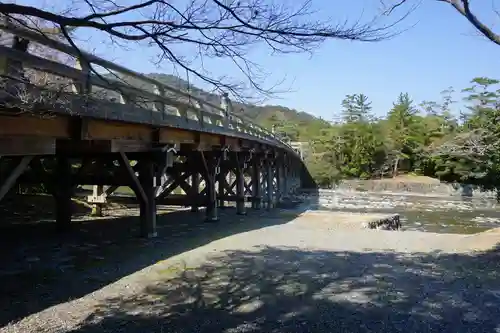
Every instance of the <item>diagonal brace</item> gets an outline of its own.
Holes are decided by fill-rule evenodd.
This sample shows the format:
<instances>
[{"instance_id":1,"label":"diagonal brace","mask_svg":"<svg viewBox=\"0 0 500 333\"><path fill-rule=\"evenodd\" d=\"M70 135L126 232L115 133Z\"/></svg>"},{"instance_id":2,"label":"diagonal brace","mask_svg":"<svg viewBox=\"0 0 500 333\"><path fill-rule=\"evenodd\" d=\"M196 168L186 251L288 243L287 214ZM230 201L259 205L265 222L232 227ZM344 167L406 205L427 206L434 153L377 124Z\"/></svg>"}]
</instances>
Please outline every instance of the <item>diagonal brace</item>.
<instances>
[{"instance_id":1,"label":"diagonal brace","mask_svg":"<svg viewBox=\"0 0 500 333\"><path fill-rule=\"evenodd\" d=\"M16 182L19 177L25 170L33 159L33 156L24 156L7 178L4 183L0 188L0 200L2 200Z\"/></svg>"},{"instance_id":2,"label":"diagonal brace","mask_svg":"<svg viewBox=\"0 0 500 333\"><path fill-rule=\"evenodd\" d=\"M134 170L130 164L130 161L126 155L121 149L119 152L121 158L120 165L122 165L125 169L129 175L133 183L134 189L135 190L139 193L140 197L141 200L145 203L149 202L148 201L146 194Z\"/></svg>"}]
</instances>

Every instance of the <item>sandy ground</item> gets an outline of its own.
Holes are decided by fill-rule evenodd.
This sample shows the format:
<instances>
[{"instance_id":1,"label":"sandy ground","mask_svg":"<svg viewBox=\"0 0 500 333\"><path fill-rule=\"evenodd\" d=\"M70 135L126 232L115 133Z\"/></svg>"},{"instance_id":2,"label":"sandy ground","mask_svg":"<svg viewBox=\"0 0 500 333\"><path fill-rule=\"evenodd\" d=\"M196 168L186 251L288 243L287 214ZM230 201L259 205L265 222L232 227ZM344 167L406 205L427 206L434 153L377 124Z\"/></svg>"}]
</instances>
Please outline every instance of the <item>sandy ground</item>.
<instances>
[{"instance_id":1,"label":"sandy ground","mask_svg":"<svg viewBox=\"0 0 500 333\"><path fill-rule=\"evenodd\" d=\"M266 221L264 215L246 217L247 221L260 221L253 230L235 233L173 255L166 255L159 261L81 297L52 306L1 328L1 332L347 332L500 332L500 284L496 244L500 239L500 232L496 230L474 236L412 232L358 230L341 228L325 228L314 223L314 213L292 218L274 215L274 222ZM158 243L154 250L159 251L167 244ZM227 215L226 220L231 223L236 217Z\"/></svg>"}]
</instances>

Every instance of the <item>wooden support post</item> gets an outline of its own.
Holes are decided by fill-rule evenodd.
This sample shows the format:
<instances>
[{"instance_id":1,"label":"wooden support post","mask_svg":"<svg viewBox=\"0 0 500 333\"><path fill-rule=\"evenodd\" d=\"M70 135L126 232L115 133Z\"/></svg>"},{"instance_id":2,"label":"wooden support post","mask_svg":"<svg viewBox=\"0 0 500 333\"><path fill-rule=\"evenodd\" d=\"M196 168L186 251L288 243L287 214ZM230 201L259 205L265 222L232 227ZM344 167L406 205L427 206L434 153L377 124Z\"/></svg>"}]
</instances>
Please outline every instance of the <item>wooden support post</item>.
<instances>
[{"instance_id":1,"label":"wooden support post","mask_svg":"<svg viewBox=\"0 0 500 333\"><path fill-rule=\"evenodd\" d=\"M69 230L71 226L72 210L72 200L71 200L73 189L71 174L71 164L68 156L62 155L56 155L56 167L54 181L54 195L56 210L55 215L57 231L63 232Z\"/></svg>"},{"instance_id":2,"label":"wooden support post","mask_svg":"<svg viewBox=\"0 0 500 333\"><path fill-rule=\"evenodd\" d=\"M266 200L265 199L267 191L267 169L265 160L262 161L262 166L260 178L261 178L260 182L261 202L261 207L264 208L266 204Z\"/></svg>"},{"instance_id":3,"label":"wooden support post","mask_svg":"<svg viewBox=\"0 0 500 333\"><path fill-rule=\"evenodd\" d=\"M292 188L293 194L297 194L297 189L299 185L299 180L298 165L297 161L294 162L293 171L293 190Z\"/></svg>"},{"instance_id":4,"label":"wooden support post","mask_svg":"<svg viewBox=\"0 0 500 333\"><path fill-rule=\"evenodd\" d=\"M244 161L242 157L238 156L239 152L235 152L236 164L236 209L238 215L246 215L245 204L245 188L244 167Z\"/></svg>"},{"instance_id":5,"label":"wooden support post","mask_svg":"<svg viewBox=\"0 0 500 333\"><path fill-rule=\"evenodd\" d=\"M275 189L275 201L278 202L281 200L282 192L281 194L282 188L282 187L281 183L283 178L282 171L282 166L283 164L281 160L281 154L279 157L275 159L275 162L274 167L276 180Z\"/></svg>"},{"instance_id":6,"label":"wooden support post","mask_svg":"<svg viewBox=\"0 0 500 333\"><path fill-rule=\"evenodd\" d=\"M265 163L266 163L267 177L266 188L267 186L267 196L266 200L267 206L265 207L269 210L272 209L273 205L273 173L274 175L273 168L273 164L271 158L268 156L266 156Z\"/></svg>"},{"instance_id":7,"label":"wooden support post","mask_svg":"<svg viewBox=\"0 0 500 333\"><path fill-rule=\"evenodd\" d=\"M206 158L203 152L201 152L204 166L204 175L206 187L207 197L206 217L206 221L212 222L219 220L217 208L217 201L216 194L215 181L217 176L220 171L219 167L220 157L216 157L210 156Z\"/></svg>"},{"instance_id":8,"label":"wooden support post","mask_svg":"<svg viewBox=\"0 0 500 333\"><path fill-rule=\"evenodd\" d=\"M142 237L151 238L156 236L156 206L154 180L155 174L153 158L151 156L147 156L138 163L139 178L136 176L135 171L132 167L128 158L124 152L120 150L120 165L127 173L131 180L131 187L135 193L140 205L140 232Z\"/></svg>"},{"instance_id":9,"label":"wooden support post","mask_svg":"<svg viewBox=\"0 0 500 333\"><path fill-rule=\"evenodd\" d=\"M294 170L293 161L290 161L290 163L288 167L288 191L289 195L292 195L294 183Z\"/></svg>"},{"instance_id":10,"label":"wooden support post","mask_svg":"<svg viewBox=\"0 0 500 333\"><path fill-rule=\"evenodd\" d=\"M261 175L260 164L261 162L260 157L256 156L252 159L252 209L260 209L261 205Z\"/></svg>"},{"instance_id":11,"label":"wooden support post","mask_svg":"<svg viewBox=\"0 0 500 333\"><path fill-rule=\"evenodd\" d=\"M154 164L152 158L146 157L141 163L139 167L139 181L147 200L140 199L140 228L142 237L152 238L157 236L156 225L156 207L154 179L155 175Z\"/></svg>"},{"instance_id":12,"label":"wooden support post","mask_svg":"<svg viewBox=\"0 0 500 333\"><path fill-rule=\"evenodd\" d=\"M289 194L288 181L287 179L289 178L288 158L286 155L283 161L283 179L282 183L283 193L285 197L288 197Z\"/></svg>"},{"instance_id":13,"label":"wooden support post","mask_svg":"<svg viewBox=\"0 0 500 333\"><path fill-rule=\"evenodd\" d=\"M191 212L198 212L199 210L197 201L198 199L200 187L200 174L196 171L195 170L191 176L192 195L194 197L192 198L193 202L191 208Z\"/></svg>"},{"instance_id":14,"label":"wooden support post","mask_svg":"<svg viewBox=\"0 0 500 333\"><path fill-rule=\"evenodd\" d=\"M102 217L103 215L102 211L103 207L103 203L93 203L92 207L91 216ZM92 194L94 198L100 197L104 198L104 186L102 185L94 185L93 188L93 194Z\"/></svg>"},{"instance_id":15,"label":"wooden support post","mask_svg":"<svg viewBox=\"0 0 500 333\"><path fill-rule=\"evenodd\" d=\"M225 181L227 177L228 171L225 167L224 163L221 168L220 172L217 176L218 180L218 188L217 195L218 207L222 209L226 208L225 207L225 203L223 199L222 198L226 195L225 190Z\"/></svg>"}]
</instances>

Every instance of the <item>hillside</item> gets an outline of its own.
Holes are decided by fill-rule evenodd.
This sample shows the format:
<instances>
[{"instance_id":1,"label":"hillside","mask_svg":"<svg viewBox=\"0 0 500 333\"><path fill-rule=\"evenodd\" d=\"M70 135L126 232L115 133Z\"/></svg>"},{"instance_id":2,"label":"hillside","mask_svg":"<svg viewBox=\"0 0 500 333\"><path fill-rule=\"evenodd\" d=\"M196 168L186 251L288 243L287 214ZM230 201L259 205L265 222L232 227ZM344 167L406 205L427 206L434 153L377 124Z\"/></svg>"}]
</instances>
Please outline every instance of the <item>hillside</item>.
<instances>
[{"instance_id":1,"label":"hillside","mask_svg":"<svg viewBox=\"0 0 500 333\"><path fill-rule=\"evenodd\" d=\"M272 125L276 125L278 132L286 132L288 137L292 140L307 140L307 129L311 127L322 127L329 126L328 122L315 117L307 113L277 105L268 105L260 106L233 102L233 107L236 112L243 109L245 116L257 124L270 129ZM156 73L145 74L163 83L181 90L188 90L189 85L187 81L172 75ZM220 96L210 93L191 85L191 91L193 95L198 96L217 105L220 105ZM152 89L154 88L130 78L122 79L135 86L140 86L144 89Z\"/></svg>"}]
</instances>

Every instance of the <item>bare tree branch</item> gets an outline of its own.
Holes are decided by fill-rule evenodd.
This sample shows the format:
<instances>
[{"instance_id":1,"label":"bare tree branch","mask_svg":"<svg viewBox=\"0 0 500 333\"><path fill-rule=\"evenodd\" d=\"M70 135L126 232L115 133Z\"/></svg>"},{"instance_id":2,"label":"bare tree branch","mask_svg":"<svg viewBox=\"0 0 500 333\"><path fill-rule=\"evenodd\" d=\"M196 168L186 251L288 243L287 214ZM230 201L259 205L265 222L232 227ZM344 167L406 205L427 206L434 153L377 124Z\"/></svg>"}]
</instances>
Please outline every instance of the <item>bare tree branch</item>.
<instances>
[{"instance_id":1,"label":"bare tree branch","mask_svg":"<svg viewBox=\"0 0 500 333\"><path fill-rule=\"evenodd\" d=\"M435 1L445 3L453 7L457 12L471 23L476 30L485 37L489 40L498 45L500 45L500 33L497 33L483 21L477 16L471 8L470 4L470 0L433 0ZM387 3L383 0L380 0L382 4L384 9L383 11L385 15L389 15L397 9L406 3L409 3L413 0L398 0L395 2ZM499 14L493 1L492 10L498 17Z\"/></svg>"},{"instance_id":2,"label":"bare tree branch","mask_svg":"<svg viewBox=\"0 0 500 333\"><path fill-rule=\"evenodd\" d=\"M85 28L95 30L116 41L124 41L130 44L138 43L157 49L157 63L165 62L178 66L187 73L212 85L216 90L229 91L234 97L246 99L245 90L257 91L261 95L268 96L275 93L274 89L265 88L263 82L268 75L263 73L257 62L251 60L250 52L257 46L262 44L276 54L313 52L321 43L328 39L338 39L374 42L393 37L399 33L394 28L403 18L391 23L383 24L382 17L376 17L365 23L360 22L335 24L328 21L315 20L310 0L306 0L303 4L291 7L265 0L190 0L184 5L165 0L140 1L124 6L112 0L71 0L68 5L71 9L62 12L13 3L0 3L0 13L10 17L36 18L52 24L64 31L80 28ZM218 77L203 68L205 58L228 59L244 75L246 84L226 77ZM184 57L173 47L178 44L187 45L196 50L191 58ZM69 44L77 48L81 47L73 36L65 36Z\"/></svg>"}]
</instances>

